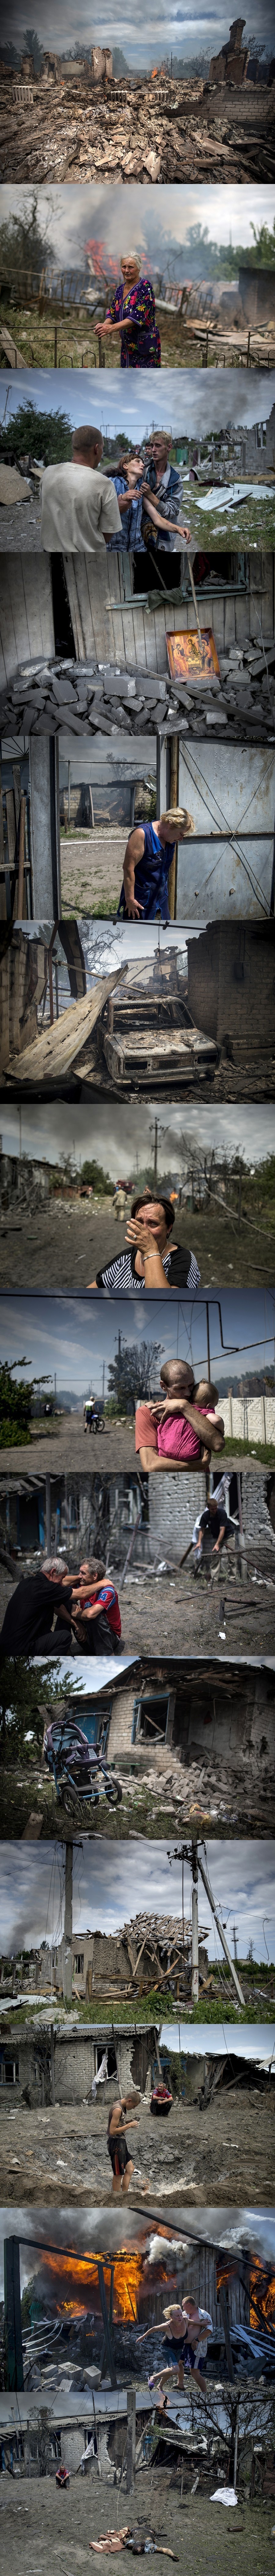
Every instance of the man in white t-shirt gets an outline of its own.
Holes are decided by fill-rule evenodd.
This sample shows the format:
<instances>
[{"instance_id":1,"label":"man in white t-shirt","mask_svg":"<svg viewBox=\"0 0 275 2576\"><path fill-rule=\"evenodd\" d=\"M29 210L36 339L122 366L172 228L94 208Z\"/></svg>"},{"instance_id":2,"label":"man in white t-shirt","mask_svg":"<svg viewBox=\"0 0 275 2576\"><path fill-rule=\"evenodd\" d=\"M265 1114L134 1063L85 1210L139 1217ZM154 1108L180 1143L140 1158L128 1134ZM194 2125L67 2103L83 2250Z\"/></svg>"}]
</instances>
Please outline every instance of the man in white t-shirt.
<instances>
[{"instance_id":1,"label":"man in white t-shirt","mask_svg":"<svg viewBox=\"0 0 275 2576\"><path fill-rule=\"evenodd\" d=\"M71 461L45 467L42 480L41 517L41 536L43 549L50 552L96 554L101 553L110 536L121 533L121 519L117 495L112 481L99 471L103 448L102 434L91 425L84 425L73 434Z\"/></svg>"}]
</instances>

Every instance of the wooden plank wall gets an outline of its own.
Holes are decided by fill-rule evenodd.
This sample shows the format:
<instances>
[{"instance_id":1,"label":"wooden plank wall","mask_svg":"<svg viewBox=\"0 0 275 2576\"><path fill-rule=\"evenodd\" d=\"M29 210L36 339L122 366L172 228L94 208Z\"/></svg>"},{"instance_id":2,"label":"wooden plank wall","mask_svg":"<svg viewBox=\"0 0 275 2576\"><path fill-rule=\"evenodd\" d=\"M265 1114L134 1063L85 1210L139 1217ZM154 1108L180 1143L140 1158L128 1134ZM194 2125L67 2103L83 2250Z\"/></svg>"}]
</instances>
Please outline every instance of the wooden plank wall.
<instances>
[{"instance_id":1,"label":"wooden plank wall","mask_svg":"<svg viewBox=\"0 0 275 2576\"><path fill-rule=\"evenodd\" d=\"M132 595L132 569L130 557L116 555L114 550L98 570L93 557L73 556L63 558L77 659L96 657L98 662L112 661L124 669L141 669L164 676L167 671L166 628L176 632L184 626L193 631L195 624L193 599L172 605L161 597L158 605L150 609ZM203 625L212 625L218 652L223 651L234 641L241 645L256 633L272 637L274 632L274 556L257 553L251 559L251 592L236 590L228 596L226 591L218 597L204 593L200 612Z\"/></svg>"},{"instance_id":2,"label":"wooden plank wall","mask_svg":"<svg viewBox=\"0 0 275 2576\"><path fill-rule=\"evenodd\" d=\"M6 685L25 662L54 658L55 646L50 559L44 554L26 554L4 554L0 558L0 686L5 690Z\"/></svg>"},{"instance_id":3,"label":"wooden plank wall","mask_svg":"<svg viewBox=\"0 0 275 2576\"><path fill-rule=\"evenodd\" d=\"M132 558L113 551L99 564L94 557L64 556L63 561L71 615L77 661L95 659L99 663L111 662L125 669L138 669L163 676L167 673L165 628L177 631L184 625L193 630L195 622L193 600L172 605L161 597L154 609L132 596ZM50 559L44 554L3 555L0 559L0 686L3 690L26 661L54 658L55 646ZM237 590L229 596L224 592L217 598L204 594L201 609L204 625L212 624L218 651L236 641L240 644L252 634L260 634L259 616L264 637L274 633L274 555L256 553L250 558L251 592Z\"/></svg>"},{"instance_id":4,"label":"wooden plank wall","mask_svg":"<svg viewBox=\"0 0 275 2576\"><path fill-rule=\"evenodd\" d=\"M2 789L1 770L0 771L0 920L5 921L18 918L19 837L20 833L21 789L20 766L14 762L13 767L13 788ZM29 797L25 799L24 863L23 892L23 918L32 918L32 884L29 809Z\"/></svg>"}]
</instances>

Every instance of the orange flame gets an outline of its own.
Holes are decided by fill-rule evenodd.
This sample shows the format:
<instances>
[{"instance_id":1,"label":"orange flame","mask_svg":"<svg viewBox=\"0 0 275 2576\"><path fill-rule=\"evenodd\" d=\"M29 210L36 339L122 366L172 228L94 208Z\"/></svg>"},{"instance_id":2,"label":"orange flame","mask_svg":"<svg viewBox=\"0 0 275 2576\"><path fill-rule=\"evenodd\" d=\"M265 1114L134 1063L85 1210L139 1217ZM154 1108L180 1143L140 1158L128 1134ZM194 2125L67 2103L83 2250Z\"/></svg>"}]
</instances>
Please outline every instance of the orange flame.
<instances>
[{"instance_id":1,"label":"orange flame","mask_svg":"<svg viewBox=\"0 0 275 2576\"><path fill-rule=\"evenodd\" d=\"M246 2257L245 2262L247 2277L247 2290L249 2297L249 2315L250 2329L256 2332L260 2329L261 2321L268 2327L275 2328L275 2277L265 2271L259 2257L255 2257L253 2262ZM221 2283L226 2284L235 2279L238 2271L238 2263L236 2258L230 2261L230 2256L227 2262L222 2257L216 2264L217 2294Z\"/></svg>"},{"instance_id":2,"label":"orange flame","mask_svg":"<svg viewBox=\"0 0 275 2576\"><path fill-rule=\"evenodd\" d=\"M107 285L110 279L116 282L120 274L120 261L119 257L113 257L107 249L103 241L99 241L91 237L84 245L87 256L92 256L94 273L97 278Z\"/></svg>"},{"instance_id":3,"label":"orange flame","mask_svg":"<svg viewBox=\"0 0 275 2576\"><path fill-rule=\"evenodd\" d=\"M153 80L157 77L157 73L158 67L154 67L154 68L151 74L151 79Z\"/></svg>"},{"instance_id":4,"label":"orange flame","mask_svg":"<svg viewBox=\"0 0 275 2576\"><path fill-rule=\"evenodd\" d=\"M275 2278L271 2275L267 2276L264 2272L259 2258L255 2258L253 2266L251 2264L250 2273L249 2291L250 2297L250 2327L257 2332L261 2319L268 2329L270 2327L274 2329L275 2321Z\"/></svg>"},{"instance_id":5,"label":"orange flame","mask_svg":"<svg viewBox=\"0 0 275 2576\"><path fill-rule=\"evenodd\" d=\"M100 2314L100 2302L97 2263L96 2258L78 2257L73 2254L70 2259L59 2248L55 2254L44 2254L43 2267L49 2284L56 2285L56 2303L59 2314L68 2313L75 2316L83 2314L94 2304ZM115 2258L113 2312L115 2321L136 2321L138 2314L138 2294L142 2278L143 2264L142 2255L135 2251ZM111 2257L102 2253L100 2257L103 2265L107 2302L109 2306L111 2279ZM65 2293L62 2297L63 2281Z\"/></svg>"}]
</instances>

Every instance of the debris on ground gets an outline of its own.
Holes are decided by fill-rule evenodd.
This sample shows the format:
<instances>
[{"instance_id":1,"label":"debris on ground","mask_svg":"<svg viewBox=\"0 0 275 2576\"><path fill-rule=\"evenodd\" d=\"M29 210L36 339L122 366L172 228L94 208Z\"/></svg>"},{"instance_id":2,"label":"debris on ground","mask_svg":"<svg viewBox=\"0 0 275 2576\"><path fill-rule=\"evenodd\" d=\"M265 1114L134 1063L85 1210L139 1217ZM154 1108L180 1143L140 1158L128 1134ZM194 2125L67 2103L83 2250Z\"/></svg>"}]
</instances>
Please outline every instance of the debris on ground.
<instances>
[{"instance_id":1,"label":"debris on ground","mask_svg":"<svg viewBox=\"0 0 275 2576\"><path fill-rule=\"evenodd\" d=\"M1 83L0 142L0 179L9 177L12 152L13 181L35 184L70 181L87 184L96 178L109 185L133 180L139 184L178 183L208 179L215 181L266 181L274 179L274 113L275 85L245 84L239 89L230 85L230 67L221 75L218 56L213 85L200 78L181 80L170 78L165 65L146 77L102 78L94 82L91 65L70 65L70 80L64 76L67 67L59 65L59 77L53 78L45 62L44 78L14 82L4 65Z\"/></svg>"},{"instance_id":2,"label":"debris on ground","mask_svg":"<svg viewBox=\"0 0 275 2576\"><path fill-rule=\"evenodd\" d=\"M206 703L205 684L197 680L194 685L171 681L168 675L165 626L172 619L168 598L160 649L163 662L162 673L106 662L98 666L93 657L88 661L37 660L17 666L2 688L0 706L0 734L46 732L57 734L69 725L71 734L92 737L115 727L133 736L162 730L167 734L191 735L203 739L209 730L214 737L234 742L250 737L253 743L274 740L275 720L275 642L270 635L259 648L259 639L248 638L242 648L233 642L219 655L220 680L209 684ZM153 651L156 655L154 615L145 621L153 630ZM183 605L183 628L187 619Z\"/></svg>"}]
</instances>

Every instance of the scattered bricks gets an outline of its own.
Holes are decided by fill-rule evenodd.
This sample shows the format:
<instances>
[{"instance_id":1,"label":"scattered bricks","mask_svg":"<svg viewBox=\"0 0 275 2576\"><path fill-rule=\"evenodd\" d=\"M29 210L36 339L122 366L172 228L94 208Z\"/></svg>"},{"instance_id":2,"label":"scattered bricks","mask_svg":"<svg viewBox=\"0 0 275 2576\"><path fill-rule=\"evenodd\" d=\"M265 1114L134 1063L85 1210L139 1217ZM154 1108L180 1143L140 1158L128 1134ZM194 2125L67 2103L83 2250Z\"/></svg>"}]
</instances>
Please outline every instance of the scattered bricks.
<instances>
[{"instance_id":1,"label":"scattered bricks","mask_svg":"<svg viewBox=\"0 0 275 2576\"><path fill-rule=\"evenodd\" d=\"M12 104L20 107L33 106L34 104L33 90L27 83L23 86L19 84L14 86L12 90Z\"/></svg>"},{"instance_id":2,"label":"scattered bricks","mask_svg":"<svg viewBox=\"0 0 275 2576\"><path fill-rule=\"evenodd\" d=\"M98 45L92 47L90 59L91 66L92 80L96 83L105 78L112 79L112 54L107 47L102 48Z\"/></svg>"}]
</instances>

